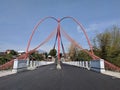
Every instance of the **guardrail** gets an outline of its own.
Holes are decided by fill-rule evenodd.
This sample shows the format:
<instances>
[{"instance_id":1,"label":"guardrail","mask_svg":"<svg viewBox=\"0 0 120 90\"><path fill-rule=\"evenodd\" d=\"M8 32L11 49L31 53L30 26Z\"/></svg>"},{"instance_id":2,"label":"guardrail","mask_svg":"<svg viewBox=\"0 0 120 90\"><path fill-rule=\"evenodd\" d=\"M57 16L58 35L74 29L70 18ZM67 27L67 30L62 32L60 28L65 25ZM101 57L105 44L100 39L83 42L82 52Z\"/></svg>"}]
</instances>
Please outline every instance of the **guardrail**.
<instances>
[{"instance_id":1,"label":"guardrail","mask_svg":"<svg viewBox=\"0 0 120 90\"><path fill-rule=\"evenodd\" d=\"M46 61L33 61L25 60L21 60L15 59L14 62L13 66L13 70L12 71L16 73L18 72L27 70L34 69L37 67L50 64L55 63L51 61L52 62Z\"/></svg>"},{"instance_id":2,"label":"guardrail","mask_svg":"<svg viewBox=\"0 0 120 90\"><path fill-rule=\"evenodd\" d=\"M67 64L75 66L81 67L89 69L90 66L88 65L90 64L89 61L70 61L68 62L64 62L62 63Z\"/></svg>"},{"instance_id":3,"label":"guardrail","mask_svg":"<svg viewBox=\"0 0 120 90\"><path fill-rule=\"evenodd\" d=\"M50 64L54 63L54 61L48 62L50 61L36 61L22 60L15 59L14 62L13 66L13 70L11 71L16 72L18 72L30 69L35 69L37 67ZM86 61L76 61L64 62L63 60L63 63L76 66L79 67L85 68L89 70L92 70L98 72L104 72L105 71L104 66L104 60L102 59L98 60Z\"/></svg>"},{"instance_id":4,"label":"guardrail","mask_svg":"<svg viewBox=\"0 0 120 90\"><path fill-rule=\"evenodd\" d=\"M67 64L79 67L86 68L86 69L94 71L99 72L101 73L105 71L104 62L104 60L102 59L98 60L94 60L88 61L73 61L65 62L65 61L62 63Z\"/></svg>"}]
</instances>

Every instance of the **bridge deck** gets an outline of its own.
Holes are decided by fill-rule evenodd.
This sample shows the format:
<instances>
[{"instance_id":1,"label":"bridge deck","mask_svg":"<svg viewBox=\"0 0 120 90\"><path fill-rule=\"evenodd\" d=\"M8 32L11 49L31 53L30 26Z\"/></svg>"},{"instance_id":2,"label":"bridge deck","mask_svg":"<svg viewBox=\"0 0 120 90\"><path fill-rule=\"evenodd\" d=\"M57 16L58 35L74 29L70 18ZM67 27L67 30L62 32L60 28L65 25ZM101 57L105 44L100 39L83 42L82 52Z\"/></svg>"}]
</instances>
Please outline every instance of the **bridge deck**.
<instances>
[{"instance_id":1,"label":"bridge deck","mask_svg":"<svg viewBox=\"0 0 120 90\"><path fill-rule=\"evenodd\" d=\"M44 66L40 67L35 70L31 71L21 72L13 75L5 76L0 78L0 90L120 90L120 85L119 87L120 81L120 79L116 78L115 78L98 73L90 71L76 67L63 64L62 65L62 70L58 70L55 68L55 64L51 64L53 65Z\"/></svg>"}]
</instances>

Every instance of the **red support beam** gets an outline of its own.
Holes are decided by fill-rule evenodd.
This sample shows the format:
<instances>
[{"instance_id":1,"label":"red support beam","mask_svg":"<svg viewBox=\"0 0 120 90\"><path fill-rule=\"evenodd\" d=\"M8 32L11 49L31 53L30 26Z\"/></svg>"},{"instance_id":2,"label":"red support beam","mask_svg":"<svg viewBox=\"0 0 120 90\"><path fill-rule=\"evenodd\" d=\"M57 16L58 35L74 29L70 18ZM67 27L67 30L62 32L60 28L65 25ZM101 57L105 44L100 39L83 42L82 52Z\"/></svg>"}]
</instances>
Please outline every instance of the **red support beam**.
<instances>
[{"instance_id":1,"label":"red support beam","mask_svg":"<svg viewBox=\"0 0 120 90\"><path fill-rule=\"evenodd\" d=\"M57 34L58 44L58 64L60 61L60 42L62 39L61 40L60 28L61 30L60 26L60 22L65 19L68 18L72 19L75 23L79 25L84 34L86 38L91 51L91 52L88 51L83 49L77 42L73 39L63 30L62 31L63 35L72 43L77 47L81 49L85 52L89 54L93 59L99 59L101 58L95 55L94 54L92 46L92 44L91 44L87 34L84 28L81 23L74 18L69 16L65 17L64 17L61 19L57 19L54 17L49 16L51 17L46 17L40 20L37 24L33 29L32 33L28 42L27 48L26 50L26 54L24 54L18 57L18 59L28 58L27 57L27 56L35 51L40 47L50 40L54 35L55 33L55 31L54 31L40 44L35 48L34 49L29 51L30 43L31 45L32 37L33 37L35 32L40 24L47 19L51 18L51 19L55 20L58 24L57 28L57 32L58 36ZM10 67L13 65L14 60L12 60L2 65L0 65L0 70L9 68ZM112 69L120 71L120 68L105 60L105 65ZM63 45L62 43L62 47L64 51Z\"/></svg>"},{"instance_id":2,"label":"red support beam","mask_svg":"<svg viewBox=\"0 0 120 90\"><path fill-rule=\"evenodd\" d=\"M40 20L33 29L32 34L30 36L27 47L26 52L27 55L25 56L28 56L29 48L33 37L35 32L40 24L47 19L51 18L52 19L56 21L59 21L54 17L48 16L50 17L46 17Z\"/></svg>"},{"instance_id":3,"label":"red support beam","mask_svg":"<svg viewBox=\"0 0 120 90\"><path fill-rule=\"evenodd\" d=\"M57 27L56 29L55 27L55 30L51 33L50 34L45 40L36 47L33 49L27 52L25 57L24 58L25 60L28 56L28 55L34 52L39 48L46 43L55 35Z\"/></svg>"},{"instance_id":4,"label":"red support beam","mask_svg":"<svg viewBox=\"0 0 120 90\"><path fill-rule=\"evenodd\" d=\"M88 51L84 49L73 39L63 30L61 30L63 35L72 43L77 47L81 49L93 58L94 57L95 59L99 59L101 58L97 56L93 54L92 54Z\"/></svg>"},{"instance_id":5,"label":"red support beam","mask_svg":"<svg viewBox=\"0 0 120 90\"><path fill-rule=\"evenodd\" d=\"M82 24L76 19L72 17L68 16L61 18L60 22L63 20L68 18L73 20L77 25L78 23L79 28L80 27L84 34L86 38L91 51L91 54L94 55L92 44L91 44L87 34ZM92 56L93 60L95 60L94 56L93 58Z\"/></svg>"},{"instance_id":6,"label":"red support beam","mask_svg":"<svg viewBox=\"0 0 120 90\"><path fill-rule=\"evenodd\" d=\"M58 25L57 29L58 33L58 60L60 60L60 20L58 18Z\"/></svg>"}]
</instances>

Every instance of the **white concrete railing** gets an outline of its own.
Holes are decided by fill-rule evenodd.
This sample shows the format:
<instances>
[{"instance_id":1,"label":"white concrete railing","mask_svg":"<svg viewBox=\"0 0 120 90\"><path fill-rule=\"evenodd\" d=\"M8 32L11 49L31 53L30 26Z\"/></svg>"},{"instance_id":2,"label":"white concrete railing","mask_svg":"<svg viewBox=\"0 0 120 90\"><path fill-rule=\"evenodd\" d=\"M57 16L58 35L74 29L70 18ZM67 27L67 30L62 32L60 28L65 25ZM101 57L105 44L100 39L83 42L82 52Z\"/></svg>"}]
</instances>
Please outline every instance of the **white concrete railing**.
<instances>
[{"instance_id":1,"label":"white concrete railing","mask_svg":"<svg viewBox=\"0 0 120 90\"><path fill-rule=\"evenodd\" d=\"M22 71L24 71L30 69L35 69L36 67L50 64L55 63L53 61L49 62L51 61L35 61L23 60L19 60L15 59L14 62L13 66L13 70L12 71L16 73Z\"/></svg>"},{"instance_id":2,"label":"white concrete railing","mask_svg":"<svg viewBox=\"0 0 120 90\"><path fill-rule=\"evenodd\" d=\"M21 60L15 59L14 61L13 68L12 72L18 72L23 71L27 69L27 60Z\"/></svg>"},{"instance_id":3,"label":"white concrete railing","mask_svg":"<svg viewBox=\"0 0 120 90\"><path fill-rule=\"evenodd\" d=\"M30 67L36 67L40 66L47 65L54 63L53 61L30 61L29 66Z\"/></svg>"},{"instance_id":4,"label":"white concrete railing","mask_svg":"<svg viewBox=\"0 0 120 90\"><path fill-rule=\"evenodd\" d=\"M16 72L18 72L23 71L29 69L35 69L36 67L50 64L54 63L54 61L50 62L46 61L35 61L23 60L19 60L15 59L14 61L13 70L11 71ZM76 66L85 68L95 71L100 72L104 72L105 71L104 66L104 60L100 59L100 60L85 61L78 61L64 62L63 63Z\"/></svg>"},{"instance_id":5,"label":"white concrete railing","mask_svg":"<svg viewBox=\"0 0 120 90\"><path fill-rule=\"evenodd\" d=\"M104 66L104 60L101 59L99 60L84 61L75 61L65 62L62 63L72 65L79 67L81 67L91 70L98 72L104 72L105 71Z\"/></svg>"},{"instance_id":6,"label":"white concrete railing","mask_svg":"<svg viewBox=\"0 0 120 90\"><path fill-rule=\"evenodd\" d=\"M103 73L101 72L105 72L104 60L102 59L98 60L94 60L90 61L90 70L91 70L95 71Z\"/></svg>"},{"instance_id":7,"label":"white concrete railing","mask_svg":"<svg viewBox=\"0 0 120 90\"><path fill-rule=\"evenodd\" d=\"M89 62L87 61L71 61L69 62L64 62L62 63L67 64L75 66L81 67L89 69Z\"/></svg>"}]
</instances>

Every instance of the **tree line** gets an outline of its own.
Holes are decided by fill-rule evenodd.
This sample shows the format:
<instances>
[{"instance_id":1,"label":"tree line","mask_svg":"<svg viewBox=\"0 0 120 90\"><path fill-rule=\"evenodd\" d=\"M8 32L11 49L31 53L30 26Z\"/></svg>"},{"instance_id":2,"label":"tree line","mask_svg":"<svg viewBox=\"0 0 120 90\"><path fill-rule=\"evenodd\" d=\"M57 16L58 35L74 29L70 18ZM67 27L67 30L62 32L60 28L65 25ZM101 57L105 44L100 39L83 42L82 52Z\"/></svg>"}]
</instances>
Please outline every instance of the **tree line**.
<instances>
[{"instance_id":1,"label":"tree line","mask_svg":"<svg viewBox=\"0 0 120 90\"><path fill-rule=\"evenodd\" d=\"M103 32L98 34L96 34L95 38L93 40L93 48L94 54L98 56L103 59L107 60L112 63L118 66L120 66L120 28L118 26L114 26L112 27L107 29ZM72 44L71 45L69 48L68 54L71 60L76 60L74 61L83 60L91 60L92 58L86 53L84 51L77 48ZM56 57L57 52L56 49L52 49L48 52L50 53L46 53L42 54L38 53L35 52L28 56L32 60L43 60L47 59L48 55L50 55L54 57ZM0 65L4 64L5 63L18 56L18 53L16 51L12 50L9 54L0 55ZM91 51L87 49L85 49L88 51ZM63 54L59 55L62 56L62 55Z\"/></svg>"},{"instance_id":2,"label":"tree line","mask_svg":"<svg viewBox=\"0 0 120 90\"><path fill-rule=\"evenodd\" d=\"M118 66L120 66L120 28L117 26L113 26L113 27L106 29L104 32L97 34L93 40L93 50L95 55L99 56L99 57L108 61ZM82 50L81 50L77 48L72 44L71 45L69 49L69 55L71 60L91 60L92 58Z\"/></svg>"},{"instance_id":3,"label":"tree line","mask_svg":"<svg viewBox=\"0 0 120 90\"><path fill-rule=\"evenodd\" d=\"M45 53L40 53L37 51L36 51L29 55L29 59L31 60L35 60L39 61L43 60L47 60L49 54L50 55L54 57L55 57L57 52L56 49L52 49L48 52L50 53L44 52ZM8 50L11 52L7 53L7 49L6 52L1 52L0 55L0 65L5 64L5 63L10 61L11 60L16 58L20 56L18 52L14 50ZM25 53L24 51L23 55ZM22 54L22 53L21 52L21 54Z\"/></svg>"},{"instance_id":4,"label":"tree line","mask_svg":"<svg viewBox=\"0 0 120 90\"><path fill-rule=\"evenodd\" d=\"M97 35L96 36L94 40L93 39L94 43L94 48L93 46L95 53L95 54L106 60L107 60L112 63L118 66L120 66L120 28L117 26L112 26L114 27L104 30L106 31Z\"/></svg>"},{"instance_id":5,"label":"tree line","mask_svg":"<svg viewBox=\"0 0 120 90\"><path fill-rule=\"evenodd\" d=\"M0 65L1 65L13 59L18 56L18 54L15 50L11 50L10 53L4 52L1 54L0 55Z\"/></svg>"}]
</instances>

